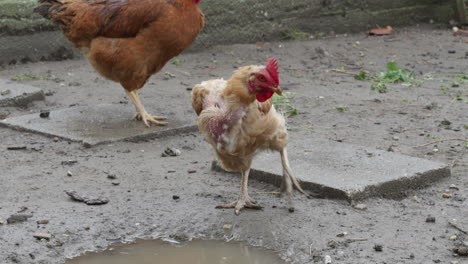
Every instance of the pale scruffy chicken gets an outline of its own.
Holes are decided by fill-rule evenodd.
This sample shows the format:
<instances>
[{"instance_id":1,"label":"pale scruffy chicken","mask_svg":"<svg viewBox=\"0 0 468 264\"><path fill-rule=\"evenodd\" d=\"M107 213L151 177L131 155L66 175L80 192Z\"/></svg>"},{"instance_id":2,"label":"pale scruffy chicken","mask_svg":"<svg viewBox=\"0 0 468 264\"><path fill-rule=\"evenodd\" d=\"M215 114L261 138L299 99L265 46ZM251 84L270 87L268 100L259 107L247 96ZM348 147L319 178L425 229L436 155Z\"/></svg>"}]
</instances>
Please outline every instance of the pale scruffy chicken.
<instances>
[{"instance_id":1,"label":"pale scruffy chicken","mask_svg":"<svg viewBox=\"0 0 468 264\"><path fill-rule=\"evenodd\" d=\"M282 94L279 84L279 77L277 60L271 57L265 66L248 66L239 68L228 81L220 79L205 81L195 86L192 92L192 105L198 116L198 127L215 151L219 162L226 171L239 171L242 175L239 200L226 204L220 205L216 208L235 208L235 213L239 214L241 209L246 208L261 209L260 205L249 197L247 183L253 158L259 151L266 150L276 151L280 152L283 169L283 181L282 190L287 192L290 205L292 210L292 189L295 188L305 194L298 181L292 173L289 163L286 148L288 141L288 135L285 125L285 118L276 111L271 98L275 92L280 95Z\"/></svg>"},{"instance_id":2,"label":"pale scruffy chicken","mask_svg":"<svg viewBox=\"0 0 468 264\"><path fill-rule=\"evenodd\" d=\"M204 15L196 5L202 0L50 0L39 0L39 5L35 7L34 11L57 24L63 30L64 34L77 48L81 49L94 68L105 78L118 82L122 85L133 103L137 111L135 118L143 121L147 127L151 123L162 125L168 124L159 120L164 120L166 117L149 115L138 97L138 90L142 88L152 74L157 72L172 58L178 55L184 50L191 45L204 25Z\"/></svg>"}]
</instances>

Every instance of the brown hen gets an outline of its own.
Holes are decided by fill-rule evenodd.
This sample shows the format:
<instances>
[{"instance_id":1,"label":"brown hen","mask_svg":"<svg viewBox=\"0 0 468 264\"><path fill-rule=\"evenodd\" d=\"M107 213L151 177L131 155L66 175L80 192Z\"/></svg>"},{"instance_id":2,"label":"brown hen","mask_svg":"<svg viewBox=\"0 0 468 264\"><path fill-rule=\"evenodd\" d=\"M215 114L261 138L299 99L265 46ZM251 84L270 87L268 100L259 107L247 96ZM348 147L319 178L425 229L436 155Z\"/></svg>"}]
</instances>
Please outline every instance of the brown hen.
<instances>
[{"instance_id":1,"label":"brown hen","mask_svg":"<svg viewBox=\"0 0 468 264\"><path fill-rule=\"evenodd\" d=\"M92 65L105 78L121 83L137 110L136 118L141 120L149 127L149 122L159 125L164 125L168 123L159 121L166 118L161 116L153 116L147 113L140 100L137 91L142 88L150 76L157 72L172 58L178 55L184 50L191 45L204 25L204 16L197 5L201 0L66 0L62 1L52 0L39 0L39 5L35 7L34 11L57 24L63 30L64 34L77 48L81 49Z\"/></svg>"}]
</instances>

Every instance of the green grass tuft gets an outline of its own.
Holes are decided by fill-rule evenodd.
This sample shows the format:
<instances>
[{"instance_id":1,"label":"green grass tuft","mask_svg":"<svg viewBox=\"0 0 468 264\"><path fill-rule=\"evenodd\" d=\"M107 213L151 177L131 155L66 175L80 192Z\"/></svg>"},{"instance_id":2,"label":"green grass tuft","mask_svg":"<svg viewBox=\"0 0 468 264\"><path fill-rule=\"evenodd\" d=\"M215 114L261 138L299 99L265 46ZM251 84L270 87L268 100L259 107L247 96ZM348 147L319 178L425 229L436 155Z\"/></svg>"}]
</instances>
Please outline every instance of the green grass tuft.
<instances>
[{"instance_id":1,"label":"green grass tuft","mask_svg":"<svg viewBox=\"0 0 468 264\"><path fill-rule=\"evenodd\" d=\"M286 92L281 96L275 93L272 98L272 102L276 109L281 112L288 113L290 117L298 114L298 110L292 105L291 101L292 97L290 92Z\"/></svg>"}]
</instances>

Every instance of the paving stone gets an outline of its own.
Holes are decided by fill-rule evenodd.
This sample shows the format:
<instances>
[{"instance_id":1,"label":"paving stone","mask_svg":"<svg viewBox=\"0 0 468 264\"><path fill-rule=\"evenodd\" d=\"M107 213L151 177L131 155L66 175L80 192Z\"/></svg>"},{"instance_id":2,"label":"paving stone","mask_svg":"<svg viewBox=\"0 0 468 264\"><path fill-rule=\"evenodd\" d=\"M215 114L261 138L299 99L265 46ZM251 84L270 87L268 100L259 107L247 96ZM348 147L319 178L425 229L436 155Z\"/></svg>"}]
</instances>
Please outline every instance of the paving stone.
<instances>
[{"instance_id":1,"label":"paving stone","mask_svg":"<svg viewBox=\"0 0 468 264\"><path fill-rule=\"evenodd\" d=\"M20 130L35 132L46 135L84 143L87 146L93 146L99 144L123 140L128 140L135 141L173 135L197 130L195 117L175 111L167 116L169 125L165 126L159 126L153 125L148 129L141 121L137 121L132 119L135 113L133 105L111 104L103 104L101 105L78 106L60 110L51 111L48 118L40 118L39 113L10 118L0 121L0 125L9 127ZM147 109L150 113L159 114L163 113Z\"/></svg>"},{"instance_id":2,"label":"paving stone","mask_svg":"<svg viewBox=\"0 0 468 264\"><path fill-rule=\"evenodd\" d=\"M42 90L38 88L23 84L12 81L4 80L0 79L0 107L14 106L18 106L22 107L26 106L33 101L40 100L44 100L44 94Z\"/></svg>"},{"instance_id":3,"label":"paving stone","mask_svg":"<svg viewBox=\"0 0 468 264\"><path fill-rule=\"evenodd\" d=\"M450 170L448 165L441 163L380 150L354 145L329 141L321 141L313 139L305 139L289 143L288 150L290 164L293 172L302 182L302 187L315 193L322 197L349 200L360 200L371 197L396 198L404 197L407 190L422 188L439 179L450 176ZM279 153L261 153L254 160L250 178L274 184L280 187L282 180L282 167ZM214 169L221 169L214 165Z\"/></svg>"}]
</instances>

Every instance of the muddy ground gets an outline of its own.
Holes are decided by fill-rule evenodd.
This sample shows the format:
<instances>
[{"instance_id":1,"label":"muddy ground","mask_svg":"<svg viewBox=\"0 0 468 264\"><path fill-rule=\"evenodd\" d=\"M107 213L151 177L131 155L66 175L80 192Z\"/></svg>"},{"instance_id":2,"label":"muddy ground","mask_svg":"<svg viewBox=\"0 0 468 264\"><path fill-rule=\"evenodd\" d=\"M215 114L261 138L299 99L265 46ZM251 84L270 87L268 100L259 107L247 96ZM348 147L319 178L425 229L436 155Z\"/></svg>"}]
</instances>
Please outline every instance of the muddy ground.
<instances>
[{"instance_id":1,"label":"muddy ground","mask_svg":"<svg viewBox=\"0 0 468 264\"><path fill-rule=\"evenodd\" d=\"M185 234L190 237L225 239L224 224L233 224L232 235L235 239L274 250L292 263L323 263L324 255L330 255L335 263L467 263L468 258L458 256L451 251L468 239L468 235L448 225L449 219L468 219L468 171L467 148L462 141L447 141L416 147L434 141L446 139L466 139L468 135L468 81L453 74L466 73L468 44L444 27L424 26L396 30L396 35L381 37L368 37L364 35L343 35L318 40L215 47L209 50L180 56L178 65L169 64L142 89L143 101L148 107L162 101L171 101L162 114L171 112L171 108L180 107L195 118L190 107L190 92L186 89L201 81L216 77L228 77L236 66L262 63L272 55L280 60L283 88L291 93L293 106L299 113L288 118L291 141L298 141L306 137L315 137L400 152L407 155L445 162L452 166L452 177L423 189L408 192L408 198L400 200L371 199L364 201L368 210L356 210L347 201L311 199L295 195L297 211L289 214L284 198L256 192L276 191L276 186L250 181L251 195L266 207L261 211L246 211L235 217L233 210L214 209L215 205L237 198L240 181L238 177L210 170L213 153L199 133L192 133L141 142L123 142L86 148L78 144L0 127L1 148L0 157L0 218L4 220L18 212L33 215L26 222L0 225L0 263L63 263L64 259L92 250L102 250L115 241ZM77 105L89 105L103 103L120 103L124 107L133 107L118 84L107 81L97 75L84 59L56 62L45 62L11 66L0 71L0 78L8 79L30 74L39 79L20 81L44 89L48 95L44 102L37 102L26 108L1 108L2 115L14 116ZM421 86L390 85L387 94L370 90L371 82L355 80L351 74L332 71L338 68L350 72L365 70L376 72L383 71L387 62L392 60L414 73ZM63 190L74 190L108 198L110 203L99 206L90 206L70 200ZM161 153L168 147L176 147L182 151L182 156L162 158ZM37 232L48 232L53 239L39 241L32 236ZM6 150L15 146L27 146L26 150ZM384 246L381 253L374 249L375 243ZM435 223L426 223L428 215L435 217ZM36 224L37 220L49 220L48 224ZM451 194L452 198L442 198L443 193ZM345 237L336 237L341 232L348 232ZM172 79L165 71L176 76Z\"/></svg>"}]
</instances>

